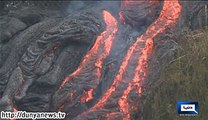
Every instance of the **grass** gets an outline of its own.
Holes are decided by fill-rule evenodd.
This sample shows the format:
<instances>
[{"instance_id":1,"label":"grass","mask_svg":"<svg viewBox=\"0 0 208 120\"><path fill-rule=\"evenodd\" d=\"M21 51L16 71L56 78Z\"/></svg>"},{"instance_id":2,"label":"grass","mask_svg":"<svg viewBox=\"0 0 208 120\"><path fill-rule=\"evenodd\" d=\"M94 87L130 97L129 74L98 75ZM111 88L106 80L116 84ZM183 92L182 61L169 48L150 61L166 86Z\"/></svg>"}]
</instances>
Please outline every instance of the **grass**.
<instances>
[{"instance_id":1,"label":"grass","mask_svg":"<svg viewBox=\"0 0 208 120\"><path fill-rule=\"evenodd\" d=\"M142 103L141 107L142 115L143 120L208 120L208 30L202 30L195 32L191 32L182 36L182 37L178 39L178 46L176 50L176 59L168 63L164 63L161 72L159 79L152 86ZM196 116L181 116L177 114L176 104L178 100L189 101L199 101L199 114Z\"/></svg>"}]
</instances>

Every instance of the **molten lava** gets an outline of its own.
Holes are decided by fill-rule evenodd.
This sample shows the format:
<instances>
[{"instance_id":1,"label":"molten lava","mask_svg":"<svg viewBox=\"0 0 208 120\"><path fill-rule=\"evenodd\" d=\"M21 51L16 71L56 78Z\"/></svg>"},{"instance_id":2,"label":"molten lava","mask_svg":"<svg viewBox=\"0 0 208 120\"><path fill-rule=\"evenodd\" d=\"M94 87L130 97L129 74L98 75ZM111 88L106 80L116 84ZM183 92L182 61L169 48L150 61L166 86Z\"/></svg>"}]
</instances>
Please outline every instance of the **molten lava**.
<instances>
[{"instance_id":1,"label":"molten lava","mask_svg":"<svg viewBox=\"0 0 208 120\"><path fill-rule=\"evenodd\" d=\"M18 112L18 111L14 106L13 108L13 112ZM15 120L17 119L13 119L11 120Z\"/></svg>"},{"instance_id":2,"label":"molten lava","mask_svg":"<svg viewBox=\"0 0 208 120\"><path fill-rule=\"evenodd\" d=\"M65 85L66 83L71 82L78 82L74 80L85 81L89 81L89 82L84 84L89 84L90 80L92 83L91 88L86 90L84 90L83 94L80 101L83 103L87 102L93 98L93 89L96 88L102 75L102 68L103 62L108 55L109 55L115 36L118 30L117 26L117 22L115 18L108 12L104 10L103 13L104 22L106 23L106 28L97 38L93 46L87 53L84 57L79 67L70 75L63 81L60 87L61 90ZM83 78L83 75L86 75L86 77L84 76ZM81 78L82 79L77 79L77 78ZM86 78L89 77L90 75L90 78Z\"/></svg>"},{"instance_id":3,"label":"molten lava","mask_svg":"<svg viewBox=\"0 0 208 120\"><path fill-rule=\"evenodd\" d=\"M125 120L131 119L130 118L129 107L127 98L129 93L134 89L135 89L139 92L137 93L141 93L141 88L140 90L141 84L140 86L141 81L145 79L147 75L148 58L152 51L153 47L153 38L157 35L162 32L169 26L174 23L175 23L176 19L178 19L181 11L181 7L178 1L165 1L164 4L163 8L159 17L154 23L150 25L146 31L141 37L137 38L137 41L146 40L145 48L143 49L142 50L142 54L139 59L138 62L137 66L134 72L134 76L132 81L129 84L127 88L123 93L122 97L119 100L120 111L124 112L126 115L124 119ZM138 42L134 43L137 44L137 43Z\"/></svg>"},{"instance_id":4,"label":"molten lava","mask_svg":"<svg viewBox=\"0 0 208 120\"><path fill-rule=\"evenodd\" d=\"M115 77L114 77L112 85L107 90L99 101L91 108L86 112L92 112L103 108L106 103L113 94L119 89L119 85L123 82L124 83L128 83L121 95L118 101L118 103L120 110L124 115L123 120L130 120L130 113L132 109L137 110L138 108L129 104L128 97L132 91L136 91L139 95L142 94L141 82L142 82L146 79L148 72L148 59L152 52L154 43L153 44L153 40L158 34L163 32L166 28L174 24L179 17L181 11L181 7L178 1L179 0L171 1L165 0L163 7L159 16L147 29L145 33L138 37L136 41L128 50L125 56ZM96 70L97 80L95 85L90 89L84 91L80 101L83 103L87 102L93 98L93 90L97 87L98 83L101 78L102 74L102 68L104 59L109 55L115 35L117 32L117 23L115 19L111 14L104 10L103 14L104 20L106 24L106 31L102 32L100 36L98 36L94 45L86 55L77 70L64 80L60 87L60 89L65 86L66 83L71 81L75 76L79 76L82 72L86 70L86 67L91 65L95 66ZM132 78L126 78L125 75L127 72L129 67L133 62L131 61L135 61L134 67L133 69L134 71ZM123 24L125 24L125 21L120 11L119 16ZM135 2L133 1L124 1L124 7L128 6L128 2ZM94 60L95 58L95 62L89 62ZM120 113L114 112L116 115ZM111 113L107 113L107 115L111 115ZM142 43L146 43L143 46ZM136 61L134 60L136 56Z\"/></svg>"},{"instance_id":5,"label":"molten lava","mask_svg":"<svg viewBox=\"0 0 208 120\"><path fill-rule=\"evenodd\" d=\"M137 66L134 72L133 80L130 82L128 86L124 91L120 99L119 100L120 111L124 113L125 115L124 119L126 120L130 119L128 100L128 98L127 98L129 94L132 90L136 89L140 95L142 91L140 87L141 87L141 81L145 79L147 75L148 58L152 51L153 47L153 38L157 35L162 32L169 26L173 24L179 17L181 11L181 7L178 1L165 1L164 4L163 8L160 15L157 20L148 27L146 31L142 36L138 37L136 42L130 47L124 59L116 76L113 81L113 83L103 96L98 102L92 109L97 109L101 108L116 89L119 83L122 79L123 74L125 71L129 62L131 57L135 55L133 54L136 49L141 49L141 55L138 59L138 61ZM145 42L145 47L141 48L139 45L140 42Z\"/></svg>"},{"instance_id":6,"label":"molten lava","mask_svg":"<svg viewBox=\"0 0 208 120\"><path fill-rule=\"evenodd\" d=\"M118 13L119 17L120 21L121 19L122 24L126 24L125 20L123 16L122 12L119 12L119 15Z\"/></svg>"},{"instance_id":7,"label":"molten lava","mask_svg":"<svg viewBox=\"0 0 208 120\"><path fill-rule=\"evenodd\" d=\"M15 108L13 108L13 112L17 112L18 110Z\"/></svg>"}]
</instances>

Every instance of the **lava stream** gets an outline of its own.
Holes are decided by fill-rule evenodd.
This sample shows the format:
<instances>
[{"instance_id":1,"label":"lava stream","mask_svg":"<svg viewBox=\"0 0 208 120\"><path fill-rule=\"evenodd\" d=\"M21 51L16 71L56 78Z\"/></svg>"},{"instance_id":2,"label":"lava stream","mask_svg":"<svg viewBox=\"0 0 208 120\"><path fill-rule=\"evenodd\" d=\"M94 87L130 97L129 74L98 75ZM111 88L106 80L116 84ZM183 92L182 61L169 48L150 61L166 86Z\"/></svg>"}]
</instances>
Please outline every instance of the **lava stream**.
<instances>
[{"instance_id":1,"label":"lava stream","mask_svg":"<svg viewBox=\"0 0 208 120\"><path fill-rule=\"evenodd\" d=\"M137 48L139 43L146 40L146 43L145 48L142 49L142 54L139 59L138 61L138 65L135 70L132 82L130 82L128 87L124 92L122 96L119 100L120 111L124 112L124 113L128 115L123 119L128 119L130 118L128 110L129 108L127 97L129 93L132 89L133 85L137 87L140 86L139 82L140 80L145 78L147 74L147 69L146 71L148 57L152 50L153 46L153 38L157 35L162 32L170 25L174 23L179 16L180 15L181 7L178 2L179 1L165 1L164 4L163 8L159 17L154 23L149 26L144 34L140 37L137 40L128 50L126 55L122 63L116 76L113 81L113 83L110 88L106 91L102 98L98 101L98 103L93 106L91 110L101 108L116 89L116 88L121 80L122 80L122 76L124 72L125 72L130 59L133 54L133 53ZM139 74L143 73L143 78L140 78ZM141 94L141 89L138 88L138 92L139 91L139 89Z\"/></svg>"},{"instance_id":2,"label":"lava stream","mask_svg":"<svg viewBox=\"0 0 208 120\"><path fill-rule=\"evenodd\" d=\"M14 106L13 108L13 112L18 112L18 111ZM17 119L13 119L11 120L15 120Z\"/></svg>"},{"instance_id":3,"label":"lava stream","mask_svg":"<svg viewBox=\"0 0 208 120\"><path fill-rule=\"evenodd\" d=\"M132 90L135 89L139 92L137 93L141 93L141 88L140 90L141 84L140 86L141 81L145 79L147 75L148 58L152 51L153 47L153 38L157 35L162 32L169 26L175 22L179 17L181 11L181 7L178 1L170 1L166 0L164 3L164 5L159 17L158 18L155 22L150 25L146 31L141 37L137 38L137 41L146 40L145 47L146 48L142 49L142 54L139 59L137 65L136 70L135 68L133 79L129 84L127 88L123 93L122 97L119 100L120 111L121 111L126 115L124 118L124 120L129 120L130 118L128 99L127 97Z\"/></svg>"},{"instance_id":4,"label":"lava stream","mask_svg":"<svg viewBox=\"0 0 208 120\"><path fill-rule=\"evenodd\" d=\"M73 78L77 78L81 75L83 79L78 80L81 81L85 81L83 82L87 84L87 83L91 84L88 82L87 82L89 78L83 77L83 75L91 76L93 77L89 79L93 79L93 85L90 87L92 88L85 91L84 91L80 101L83 103L88 101L92 99L93 97L93 92L94 88L98 85L102 75L102 68L103 62L105 59L109 54L114 40L117 32L118 30L117 26L117 22L115 18L107 11L104 10L103 13L103 18L106 25L106 29L98 36L93 46L87 53L84 57L78 68L70 75L63 81L59 89L62 89L65 85L66 83L71 82L71 80L73 80ZM93 69L93 71L89 71L89 65L91 69L92 67ZM93 78L94 73L95 75ZM76 81L72 81L74 82L76 82Z\"/></svg>"}]
</instances>

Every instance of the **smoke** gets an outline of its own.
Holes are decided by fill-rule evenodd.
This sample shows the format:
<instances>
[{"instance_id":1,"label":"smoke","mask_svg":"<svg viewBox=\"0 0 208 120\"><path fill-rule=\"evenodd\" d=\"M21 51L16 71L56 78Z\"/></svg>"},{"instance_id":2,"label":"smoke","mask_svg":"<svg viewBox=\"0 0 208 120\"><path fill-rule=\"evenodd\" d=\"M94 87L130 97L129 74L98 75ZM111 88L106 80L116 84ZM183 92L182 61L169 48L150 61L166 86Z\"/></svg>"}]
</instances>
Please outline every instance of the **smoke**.
<instances>
[{"instance_id":1,"label":"smoke","mask_svg":"<svg viewBox=\"0 0 208 120\"><path fill-rule=\"evenodd\" d=\"M71 14L71 13L75 14L82 11L86 11L87 9L96 10L107 10L117 18L118 18L118 12L120 11L121 7L121 1L72 1L68 2L64 2L69 5L66 7L65 11L67 14Z\"/></svg>"}]
</instances>

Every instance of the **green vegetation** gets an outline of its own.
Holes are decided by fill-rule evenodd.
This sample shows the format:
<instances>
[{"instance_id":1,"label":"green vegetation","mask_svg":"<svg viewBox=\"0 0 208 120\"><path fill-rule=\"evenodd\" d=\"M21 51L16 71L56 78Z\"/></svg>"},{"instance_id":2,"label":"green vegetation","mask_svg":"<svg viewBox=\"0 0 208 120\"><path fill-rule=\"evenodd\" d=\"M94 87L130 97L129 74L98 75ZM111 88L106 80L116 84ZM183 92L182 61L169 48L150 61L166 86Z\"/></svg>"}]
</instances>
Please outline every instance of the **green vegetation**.
<instances>
[{"instance_id":1,"label":"green vegetation","mask_svg":"<svg viewBox=\"0 0 208 120\"><path fill-rule=\"evenodd\" d=\"M143 120L208 120L208 30L203 30L196 32L191 32L178 39L178 47L176 51L176 59L169 63L164 63L159 79L152 85L148 95L145 95L145 99L142 102L141 108L142 110L142 116ZM181 116L177 114L176 105L178 100L182 100L186 101L195 100L199 102L199 112L198 116Z\"/></svg>"}]
</instances>

